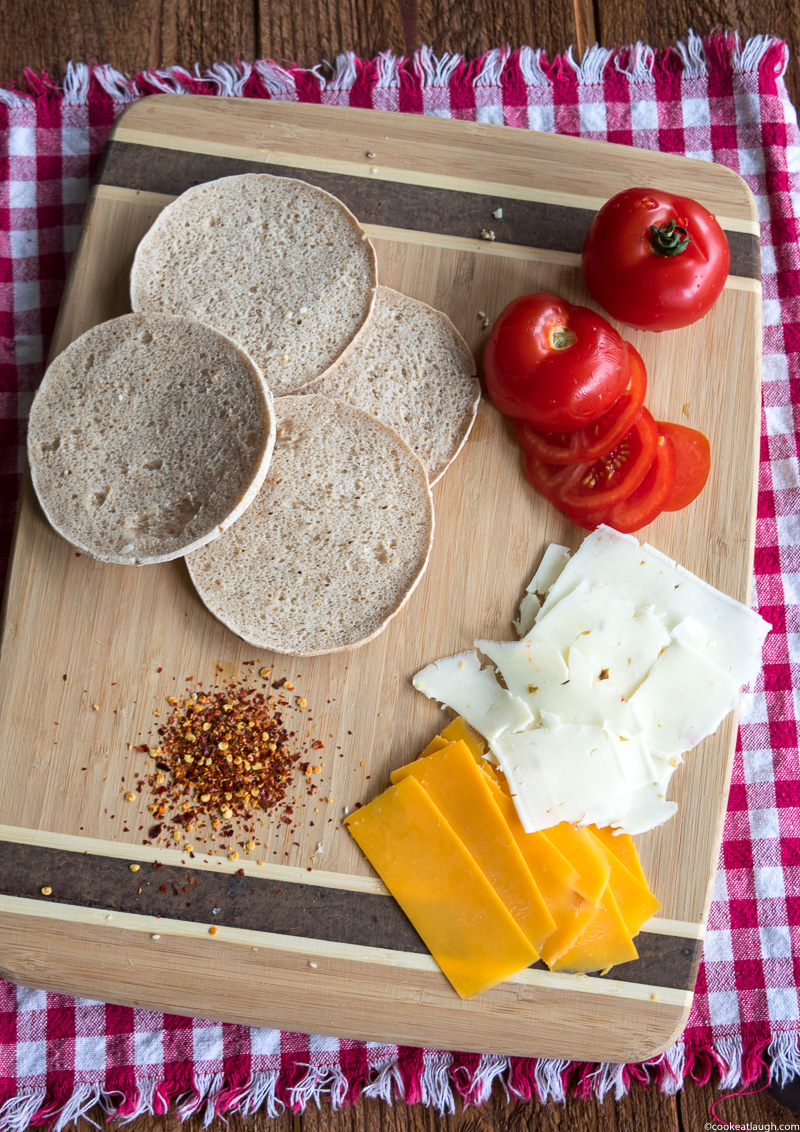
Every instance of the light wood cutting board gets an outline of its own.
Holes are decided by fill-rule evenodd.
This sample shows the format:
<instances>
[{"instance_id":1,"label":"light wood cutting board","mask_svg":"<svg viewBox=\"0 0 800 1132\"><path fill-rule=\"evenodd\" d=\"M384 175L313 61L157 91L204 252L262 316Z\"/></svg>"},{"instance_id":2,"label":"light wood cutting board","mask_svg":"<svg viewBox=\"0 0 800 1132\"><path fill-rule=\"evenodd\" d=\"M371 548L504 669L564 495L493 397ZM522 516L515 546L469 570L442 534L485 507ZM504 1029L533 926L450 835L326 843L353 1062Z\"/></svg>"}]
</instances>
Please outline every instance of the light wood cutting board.
<instances>
[{"instance_id":1,"label":"light wood cutting board","mask_svg":"<svg viewBox=\"0 0 800 1132\"><path fill-rule=\"evenodd\" d=\"M649 1057L673 1041L689 1010L721 835L735 733L732 717L686 761L670 787L681 808L671 823L638 839L641 858L664 909L637 938L641 958L602 977L564 976L534 967L471 1002L458 999L341 824L346 809L386 788L389 771L421 750L448 716L411 688L410 677L431 660L468 648L475 637L512 638L512 617L543 549L552 540L577 548L583 534L528 486L511 426L484 400L466 449L434 490L437 530L429 570L407 605L379 638L354 652L309 660L259 653L216 622L197 599L182 561L138 569L100 564L78 554L49 528L28 486L21 502L6 601L0 668L0 972L24 984L181 1013L325 1034L488 1052L625 1061ZM573 302L588 303L580 272L580 248L593 212L612 194L636 183L679 191L702 201L723 223L733 251L732 275L712 314L691 329L655 335L623 330L645 359L649 376L648 404L655 415L699 428L711 438L711 482L690 509L658 518L641 536L738 600L748 601L752 568L759 413L760 271L755 204L743 181L721 167L621 147L461 122L274 102L162 96L133 105L116 124L90 206L55 334L54 354L95 323L129 311L127 278L136 245L165 204L192 184L237 172L262 171L308 179L340 196L361 219L377 247L381 281L446 311L479 356L491 321L511 298L530 290L553 290ZM299 794L292 827L268 821L254 851L231 863L219 842L197 844L194 858L149 838L148 794L123 798L148 758L133 747L151 739L166 696L253 671L253 659L292 680L309 707L288 709L299 746L320 738L318 795Z\"/></svg>"}]
</instances>

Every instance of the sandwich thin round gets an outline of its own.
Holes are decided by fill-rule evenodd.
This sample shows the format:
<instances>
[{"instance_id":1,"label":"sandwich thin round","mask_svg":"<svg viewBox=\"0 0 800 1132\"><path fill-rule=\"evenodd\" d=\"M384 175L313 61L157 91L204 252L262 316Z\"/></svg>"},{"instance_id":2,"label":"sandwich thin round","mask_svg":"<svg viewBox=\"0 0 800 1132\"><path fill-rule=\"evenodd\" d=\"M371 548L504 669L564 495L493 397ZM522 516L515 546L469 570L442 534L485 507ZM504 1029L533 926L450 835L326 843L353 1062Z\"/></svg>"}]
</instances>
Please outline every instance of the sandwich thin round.
<instances>
[{"instance_id":1,"label":"sandwich thin round","mask_svg":"<svg viewBox=\"0 0 800 1132\"><path fill-rule=\"evenodd\" d=\"M445 314L390 288L379 286L372 318L353 350L308 391L346 400L376 416L397 431L421 459L432 485L438 480L463 446L474 422L480 397L475 361L466 342Z\"/></svg>"},{"instance_id":2,"label":"sandwich thin round","mask_svg":"<svg viewBox=\"0 0 800 1132\"><path fill-rule=\"evenodd\" d=\"M434 518L430 491L423 466L396 432L367 413L342 402L315 395L276 398L277 436L272 464L256 500L246 514L219 539L186 557L190 573L202 601L217 618L249 643L278 652L306 656L352 648L374 638L403 605L424 572L432 543Z\"/></svg>"},{"instance_id":3,"label":"sandwich thin round","mask_svg":"<svg viewBox=\"0 0 800 1132\"><path fill-rule=\"evenodd\" d=\"M73 342L50 364L31 408L28 436L28 453L34 488L49 522L73 545L104 562L137 565L173 560L215 538L246 509L256 495L266 473L276 436L272 397L257 366L238 346L216 331L186 319L160 315L129 314L94 327Z\"/></svg>"},{"instance_id":4,"label":"sandwich thin round","mask_svg":"<svg viewBox=\"0 0 800 1132\"><path fill-rule=\"evenodd\" d=\"M131 275L131 298L134 311L158 311L192 317L223 332L245 348L263 372L274 395L288 394L316 380L350 349L370 317L377 280L376 253L355 217L336 197L303 181L261 174L243 174L193 186L164 209L137 248Z\"/></svg>"}]
</instances>

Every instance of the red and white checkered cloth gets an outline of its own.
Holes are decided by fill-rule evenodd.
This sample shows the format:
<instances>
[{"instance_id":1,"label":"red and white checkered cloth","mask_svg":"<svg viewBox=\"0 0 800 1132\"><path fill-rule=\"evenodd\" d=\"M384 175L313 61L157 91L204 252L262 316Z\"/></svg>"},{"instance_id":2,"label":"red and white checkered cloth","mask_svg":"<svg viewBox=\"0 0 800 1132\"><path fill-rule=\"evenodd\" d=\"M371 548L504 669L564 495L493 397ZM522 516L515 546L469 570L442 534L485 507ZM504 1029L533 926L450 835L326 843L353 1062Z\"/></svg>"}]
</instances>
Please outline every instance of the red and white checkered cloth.
<instances>
[{"instance_id":1,"label":"red and white checkered cloth","mask_svg":"<svg viewBox=\"0 0 800 1132\"><path fill-rule=\"evenodd\" d=\"M650 1066L597 1066L405 1049L202 1022L16 988L0 980L0 1131L55 1119L61 1125L97 1101L119 1116L165 1111L174 1103L182 1113L296 1109L325 1094L338 1106L364 1093L453 1109L455 1093L476 1104L486 1098L497 1076L512 1097L562 1099L566 1090L623 1093L632 1080L657 1080L666 1091L679 1089L686 1074L703 1083L717 1070L724 1088L753 1081L766 1066L781 1079L800 1073L800 768L797 761L800 700L800 492L798 422L800 415L800 131L782 79L788 57L783 43L760 37L744 46L733 37L690 38L687 44L657 52L641 45L614 53L595 47L578 66L571 55L548 62L539 50L495 51L472 63L422 50L409 60L340 58L333 77L265 61L192 73L177 68L127 78L106 67L71 66L61 90L45 76L28 75L29 95L0 91L0 550L5 566L24 457L25 417L37 387L92 178L112 121L130 100L157 91L183 91L360 106L457 118L606 140L723 163L743 175L757 198L761 221L764 309L763 417L755 569L755 602L774 629L768 638L763 672L744 698L732 790L706 944L691 1017L682 1040Z\"/></svg>"}]
</instances>

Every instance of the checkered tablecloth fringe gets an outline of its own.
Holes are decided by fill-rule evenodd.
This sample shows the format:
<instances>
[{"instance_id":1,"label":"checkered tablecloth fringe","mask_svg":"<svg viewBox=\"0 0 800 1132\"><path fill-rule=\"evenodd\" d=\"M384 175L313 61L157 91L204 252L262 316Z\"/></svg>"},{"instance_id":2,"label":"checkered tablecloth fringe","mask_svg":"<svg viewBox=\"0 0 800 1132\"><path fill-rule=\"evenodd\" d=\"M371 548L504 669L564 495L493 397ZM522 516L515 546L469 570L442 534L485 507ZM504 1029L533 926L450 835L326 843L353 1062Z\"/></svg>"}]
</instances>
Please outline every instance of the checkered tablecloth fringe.
<instances>
[{"instance_id":1,"label":"checkered tablecloth fringe","mask_svg":"<svg viewBox=\"0 0 800 1132\"><path fill-rule=\"evenodd\" d=\"M43 369L71 254L76 245L91 183L113 122L128 103L155 92L190 93L309 102L426 114L587 137L716 161L741 173L756 196L761 224L764 328L763 409L754 602L774 628L766 644L763 673L744 696L730 801L703 959L691 1015L682 1039L648 1065L596 1065L419 1050L203 1022L28 990L0 981L0 1132L45 1122L65 1123L96 1103L123 1120L176 1107L181 1114L296 1110L327 1096L337 1106L363 1094L433 1105L442 1112L453 1111L457 1098L481 1104L497 1079L511 1098L561 1101L569 1093L619 1096L638 1082L677 1092L686 1078L732 1088L754 1081L766 1068L782 1081L800 1073L798 978L800 967L800 779L797 726L800 715L800 480L797 425L800 407L800 132L783 80L788 56L784 43L767 37L714 36L704 40L690 34L686 42L657 51L640 43L614 51L594 46L579 64L571 52L549 61L542 51L497 49L474 61L422 49L410 58L341 56L334 64L305 69L268 60L192 69L170 67L126 76L108 66L69 65L61 86L42 73L26 72L27 90L0 87L0 566L5 568L24 457L25 420Z\"/></svg>"}]
</instances>

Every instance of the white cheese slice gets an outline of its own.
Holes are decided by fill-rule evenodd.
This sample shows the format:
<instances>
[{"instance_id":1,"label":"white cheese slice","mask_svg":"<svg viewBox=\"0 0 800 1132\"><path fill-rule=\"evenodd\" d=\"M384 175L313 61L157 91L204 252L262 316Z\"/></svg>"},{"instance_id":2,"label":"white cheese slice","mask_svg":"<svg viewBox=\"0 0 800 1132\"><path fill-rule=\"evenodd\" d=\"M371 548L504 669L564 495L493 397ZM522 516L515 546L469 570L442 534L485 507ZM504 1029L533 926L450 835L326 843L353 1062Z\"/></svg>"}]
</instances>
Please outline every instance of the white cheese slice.
<instances>
[{"instance_id":1,"label":"white cheese slice","mask_svg":"<svg viewBox=\"0 0 800 1132\"><path fill-rule=\"evenodd\" d=\"M737 686L752 681L760 667L761 649L770 626L752 610L711 586L647 544L640 545L635 537L618 533L602 525L584 540L579 549L569 560L550 589L537 618L540 623L563 598L583 582L602 583L616 596L632 602L638 610L653 609L668 631L672 631L689 616L700 625L708 637L702 653L730 674Z\"/></svg>"},{"instance_id":2,"label":"white cheese slice","mask_svg":"<svg viewBox=\"0 0 800 1132\"><path fill-rule=\"evenodd\" d=\"M739 688L732 676L702 654L675 642L666 649L655 663L650 673L628 702L640 724L641 731L653 752L665 760L691 750L704 738L714 732L726 715L736 707L739 699Z\"/></svg>"},{"instance_id":3,"label":"white cheese slice","mask_svg":"<svg viewBox=\"0 0 800 1132\"><path fill-rule=\"evenodd\" d=\"M522 641L513 642L497 642L486 640L475 640L475 646L490 659L499 671L508 690L515 696L527 702L535 720L539 721L537 702L545 699L549 691L562 685L569 680L569 670L559 650L551 644Z\"/></svg>"},{"instance_id":4,"label":"white cheese slice","mask_svg":"<svg viewBox=\"0 0 800 1132\"><path fill-rule=\"evenodd\" d=\"M768 625L754 612L706 584L653 548L606 528L598 528L571 558L564 547L550 548L528 588L516 627L525 634L516 642L475 641L476 645L497 668L506 688L472 651L431 664L413 679L415 688L460 712L488 741L491 754L507 777L523 827L531 833L562 821L612 826L630 833L644 832L669 819L678 807L665 797L673 774L687 751L712 732L737 703L740 683L754 679Z\"/></svg>"},{"instance_id":5,"label":"white cheese slice","mask_svg":"<svg viewBox=\"0 0 800 1132\"><path fill-rule=\"evenodd\" d=\"M538 613L541 607L541 600L537 593L533 592L526 592L520 604L519 609L518 617L513 623L518 637L522 637L528 632L535 622Z\"/></svg>"},{"instance_id":6,"label":"white cheese slice","mask_svg":"<svg viewBox=\"0 0 800 1132\"><path fill-rule=\"evenodd\" d=\"M470 651L440 660L429 665L414 676L412 683L418 691L452 708L491 743L507 730L517 730L532 722L532 715L525 703L500 686L493 672L482 668L478 656Z\"/></svg>"},{"instance_id":7,"label":"white cheese slice","mask_svg":"<svg viewBox=\"0 0 800 1132\"><path fill-rule=\"evenodd\" d=\"M599 663L576 648L570 649L567 664L554 643L534 641L530 639L516 642L497 642L477 640L475 646L496 665L508 690L525 703L531 712L534 723L540 723L544 711L564 722L590 724L607 728L616 734L631 736L639 728L638 720L612 681L602 677L603 670Z\"/></svg>"},{"instance_id":8,"label":"white cheese slice","mask_svg":"<svg viewBox=\"0 0 800 1132\"><path fill-rule=\"evenodd\" d=\"M569 548L556 544L549 544L545 550L538 567L526 589L526 594L520 605L518 618L514 623L518 636L523 637L532 626L543 599L547 592L554 583L570 558Z\"/></svg>"},{"instance_id":9,"label":"white cheese slice","mask_svg":"<svg viewBox=\"0 0 800 1132\"><path fill-rule=\"evenodd\" d=\"M708 635L701 624L688 615L672 629L671 637L680 644L699 652L703 652L708 644Z\"/></svg>"},{"instance_id":10,"label":"white cheese slice","mask_svg":"<svg viewBox=\"0 0 800 1132\"><path fill-rule=\"evenodd\" d=\"M678 810L677 802L666 800L662 789L659 785L649 785L642 788L631 796L628 809L623 817L611 823L621 831L632 835L649 831L669 820Z\"/></svg>"},{"instance_id":11,"label":"white cheese slice","mask_svg":"<svg viewBox=\"0 0 800 1132\"><path fill-rule=\"evenodd\" d=\"M636 762L635 747L643 759L646 753L636 739L624 743L601 727L584 724L566 724L546 715L542 726L514 733L506 732L490 745L507 779L521 821L527 833L545 829L559 822L609 824L623 819L633 793L643 785L641 773L631 778L631 764ZM630 749L622 753L623 745Z\"/></svg>"},{"instance_id":12,"label":"white cheese slice","mask_svg":"<svg viewBox=\"0 0 800 1132\"><path fill-rule=\"evenodd\" d=\"M646 609L638 610L632 602L615 595L606 584L594 584L586 580L580 582L546 613L542 613L524 640L557 644L565 657L573 647L597 661L598 672L603 672L624 697L629 697L645 677L661 652L670 643L671 637L658 616Z\"/></svg>"}]
</instances>

